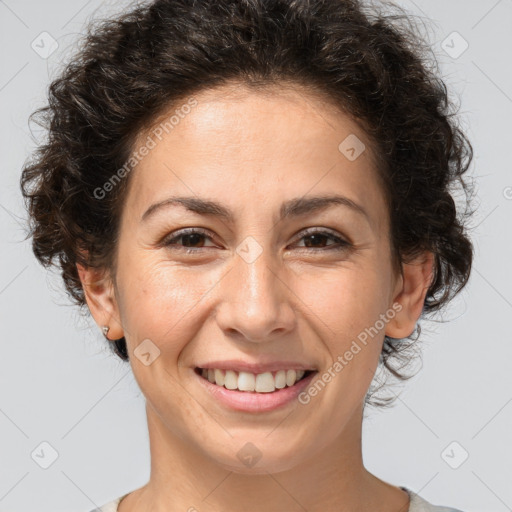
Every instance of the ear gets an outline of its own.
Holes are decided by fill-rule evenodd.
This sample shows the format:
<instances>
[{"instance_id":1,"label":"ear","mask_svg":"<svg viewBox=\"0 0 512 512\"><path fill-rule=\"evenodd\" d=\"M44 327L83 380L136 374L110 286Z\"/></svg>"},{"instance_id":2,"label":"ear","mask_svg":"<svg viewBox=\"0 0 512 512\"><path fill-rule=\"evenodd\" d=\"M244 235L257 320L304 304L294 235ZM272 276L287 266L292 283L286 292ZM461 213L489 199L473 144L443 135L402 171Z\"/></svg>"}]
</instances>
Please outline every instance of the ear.
<instances>
[{"instance_id":1,"label":"ear","mask_svg":"<svg viewBox=\"0 0 512 512\"><path fill-rule=\"evenodd\" d=\"M426 251L409 263L402 263L402 274L399 278L395 290L393 304L398 303L402 307L388 323L385 332L387 336L398 339L405 338L413 333L424 306L425 297L433 278L434 262L434 255L431 251Z\"/></svg>"},{"instance_id":2,"label":"ear","mask_svg":"<svg viewBox=\"0 0 512 512\"><path fill-rule=\"evenodd\" d=\"M115 296L113 283L109 274L106 270L88 267L77 264L77 268L84 292L85 298L92 316L96 322L100 327L107 326L110 328L108 332L108 339L113 340L118 339L124 336L124 332L121 325L119 311L117 301Z\"/></svg>"}]
</instances>

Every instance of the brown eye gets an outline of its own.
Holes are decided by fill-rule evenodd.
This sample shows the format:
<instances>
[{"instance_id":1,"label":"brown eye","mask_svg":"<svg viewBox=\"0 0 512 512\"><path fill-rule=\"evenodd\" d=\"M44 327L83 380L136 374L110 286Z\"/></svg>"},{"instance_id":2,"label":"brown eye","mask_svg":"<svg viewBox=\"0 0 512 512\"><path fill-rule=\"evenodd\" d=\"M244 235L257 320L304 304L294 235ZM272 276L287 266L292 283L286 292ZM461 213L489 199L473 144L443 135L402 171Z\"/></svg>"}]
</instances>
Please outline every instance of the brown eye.
<instances>
[{"instance_id":1,"label":"brown eye","mask_svg":"<svg viewBox=\"0 0 512 512\"><path fill-rule=\"evenodd\" d=\"M206 240L212 240L207 231L196 228L190 228L173 233L162 241L161 246L180 251L183 250L188 254L199 252L204 248L208 248L204 245ZM352 244L328 231L312 230L304 233L301 239L305 241L305 249L309 251L314 249L325 250L344 250ZM330 241L335 243L327 243ZM182 243L179 243L181 239Z\"/></svg>"},{"instance_id":2,"label":"brown eye","mask_svg":"<svg viewBox=\"0 0 512 512\"><path fill-rule=\"evenodd\" d=\"M182 230L176 233L172 233L173 237L168 237L163 240L161 244L162 246L177 250L188 249L186 252L191 253L200 251L204 246L204 239L208 239L211 240L211 237L207 235L207 231L195 228L191 229ZM181 240L185 243L177 243ZM195 246L199 245L199 247Z\"/></svg>"},{"instance_id":3,"label":"brown eye","mask_svg":"<svg viewBox=\"0 0 512 512\"><path fill-rule=\"evenodd\" d=\"M305 249L313 249L317 248L322 250L338 250L343 249L351 245L350 243L328 231L314 230L305 233L300 240L305 240ZM328 240L334 241L334 244L325 245Z\"/></svg>"}]
</instances>

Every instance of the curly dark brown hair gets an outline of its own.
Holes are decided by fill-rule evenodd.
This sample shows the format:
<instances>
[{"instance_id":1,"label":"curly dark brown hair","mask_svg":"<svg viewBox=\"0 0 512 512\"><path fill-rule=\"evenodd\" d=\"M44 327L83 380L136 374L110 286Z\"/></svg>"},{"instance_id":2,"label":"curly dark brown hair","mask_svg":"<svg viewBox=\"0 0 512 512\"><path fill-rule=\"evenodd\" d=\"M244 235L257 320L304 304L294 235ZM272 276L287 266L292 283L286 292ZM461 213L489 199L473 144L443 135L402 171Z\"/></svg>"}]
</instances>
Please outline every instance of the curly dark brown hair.
<instances>
[{"instance_id":1,"label":"curly dark brown hair","mask_svg":"<svg viewBox=\"0 0 512 512\"><path fill-rule=\"evenodd\" d=\"M372 142L389 207L392 251L396 268L426 250L435 254L434 278L427 293L422 316L441 309L468 283L473 256L473 245L467 235L471 189L465 176L473 157L472 146L454 118L456 113L428 45L411 16L392 3L370 6L356 0L159 0L144 5L140 4L114 18L90 22L76 54L49 87L49 104L35 111L30 118L46 129L49 138L38 147L23 170L20 183L29 215L34 254L45 267L58 261L68 295L81 307L86 304L76 265L115 270L115 255L121 212L129 175L99 201L96 192L127 162L137 137L173 105L195 93L235 81L257 89L270 85L297 84L327 99L360 123ZM385 338L380 362L398 380L410 379L401 370L410 357L408 339ZM125 361L129 360L124 337L114 343L114 351ZM463 191L464 204L458 211L453 195L456 187Z\"/></svg>"}]
</instances>

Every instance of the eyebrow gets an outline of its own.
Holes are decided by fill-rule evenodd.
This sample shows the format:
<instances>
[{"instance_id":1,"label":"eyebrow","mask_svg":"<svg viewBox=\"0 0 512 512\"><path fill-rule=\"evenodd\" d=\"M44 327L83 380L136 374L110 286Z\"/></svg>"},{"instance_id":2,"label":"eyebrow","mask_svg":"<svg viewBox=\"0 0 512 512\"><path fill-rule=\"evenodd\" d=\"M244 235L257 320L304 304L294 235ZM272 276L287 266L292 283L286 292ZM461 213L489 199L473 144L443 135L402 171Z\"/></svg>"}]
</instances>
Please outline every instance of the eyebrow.
<instances>
[{"instance_id":1,"label":"eyebrow","mask_svg":"<svg viewBox=\"0 0 512 512\"><path fill-rule=\"evenodd\" d=\"M280 210L280 220L292 217L296 217L315 212L323 211L330 207L341 205L350 208L355 212L365 217L369 223L371 218L363 207L347 197L340 195L324 195L322 196L314 196L295 198L287 201L282 204ZM207 215L217 217L222 219L229 223L233 224L234 220L233 212L221 204L213 201L191 196L192 197L182 197L174 196L153 204L145 211L141 218L142 223L152 216L158 211L171 206L181 206L192 212L203 215Z\"/></svg>"}]
</instances>

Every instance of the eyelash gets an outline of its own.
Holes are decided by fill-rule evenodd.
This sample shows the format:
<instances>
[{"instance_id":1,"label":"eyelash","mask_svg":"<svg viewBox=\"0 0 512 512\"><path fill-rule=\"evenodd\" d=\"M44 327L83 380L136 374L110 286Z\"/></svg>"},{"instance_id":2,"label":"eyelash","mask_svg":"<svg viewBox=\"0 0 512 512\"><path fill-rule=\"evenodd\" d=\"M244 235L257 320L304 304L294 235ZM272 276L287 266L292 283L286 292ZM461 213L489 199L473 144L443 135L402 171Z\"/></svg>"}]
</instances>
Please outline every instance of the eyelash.
<instances>
[{"instance_id":1,"label":"eyelash","mask_svg":"<svg viewBox=\"0 0 512 512\"><path fill-rule=\"evenodd\" d=\"M202 235L211 240L213 239L208 233L208 231L198 228L190 228L188 229L184 229L176 233L172 233L173 237L166 237L161 243L162 246L180 251L185 251L186 254L198 253L202 248L196 248L194 249L182 247L171 247L177 244L174 242L185 236L196 234ZM338 251L345 250L353 245L352 244L328 231L313 228L303 232L299 241L308 236L317 235L324 235L336 242L335 247L319 248L322 251ZM315 248L301 248L307 250L305 251L315 250Z\"/></svg>"}]
</instances>

